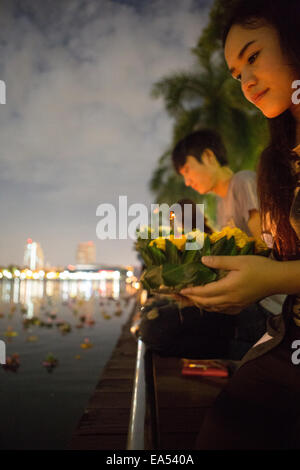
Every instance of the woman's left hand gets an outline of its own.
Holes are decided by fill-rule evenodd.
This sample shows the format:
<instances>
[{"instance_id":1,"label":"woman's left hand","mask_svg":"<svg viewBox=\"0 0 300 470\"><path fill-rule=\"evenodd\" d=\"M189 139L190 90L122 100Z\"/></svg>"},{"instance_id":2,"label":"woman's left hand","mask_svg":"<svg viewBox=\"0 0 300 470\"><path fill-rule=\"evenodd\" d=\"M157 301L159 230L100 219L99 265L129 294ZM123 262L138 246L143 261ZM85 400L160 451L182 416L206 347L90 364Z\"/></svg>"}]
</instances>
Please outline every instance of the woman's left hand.
<instances>
[{"instance_id":1,"label":"woman's left hand","mask_svg":"<svg viewBox=\"0 0 300 470\"><path fill-rule=\"evenodd\" d=\"M222 279L218 281L210 283L204 286L199 286L183 289L180 293L190 299L197 306L206 310L215 311L231 314L237 314L245 307L263 298L276 293L276 283L278 279L278 269L280 266L280 262L267 258L259 256L248 256L211 256L202 258L202 263L211 268L229 271L227 275Z\"/></svg>"}]
</instances>

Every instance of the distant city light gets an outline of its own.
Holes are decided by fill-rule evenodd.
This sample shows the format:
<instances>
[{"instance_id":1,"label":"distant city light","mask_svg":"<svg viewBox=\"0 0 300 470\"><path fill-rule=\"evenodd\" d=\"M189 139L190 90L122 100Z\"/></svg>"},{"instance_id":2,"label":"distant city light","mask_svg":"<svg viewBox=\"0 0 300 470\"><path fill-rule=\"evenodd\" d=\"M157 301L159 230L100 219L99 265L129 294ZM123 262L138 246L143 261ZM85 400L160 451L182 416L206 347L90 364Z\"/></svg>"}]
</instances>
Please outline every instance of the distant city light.
<instances>
[{"instance_id":1,"label":"distant city light","mask_svg":"<svg viewBox=\"0 0 300 470\"><path fill-rule=\"evenodd\" d=\"M46 278L50 280L53 279L57 278L56 277L56 273L54 272L49 272L46 274Z\"/></svg>"},{"instance_id":2,"label":"distant city light","mask_svg":"<svg viewBox=\"0 0 300 470\"><path fill-rule=\"evenodd\" d=\"M32 271L43 268L44 264L44 256L43 251L39 243L37 242L33 242L32 238L28 238L24 253L24 265L29 267Z\"/></svg>"},{"instance_id":3,"label":"distant city light","mask_svg":"<svg viewBox=\"0 0 300 470\"><path fill-rule=\"evenodd\" d=\"M104 281L108 280L113 281L119 284L121 278L121 274L120 270L103 270L101 269L97 271L80 269L74 270L65 269L64 271L54 271L54 270L46 272L42 269L38 270L34 270L26 268L22 270L16 269L12 271L8 269L4 269L0 270L0 279L4 278L9 279L18 278L16 279L26 280L73 280ZM137 280L133 275L129 278L126 278L126 282L132 282ZM124 276L126 271L123 271Z\"/></svg>"},{"instance_id":4,"label":"distant city light","mask_svg":"<svg viewBox=\"0 0 300 470\"><path fill-rule=\"evenodd\" d=\"M79 243L77 247L76 260L77 264L94 264L96 261L96 249L94 244L91 240L87 242L83 242Z\"/></svg>"},{"instance_id":5,"label":"distant city light","mask_svg":"<svg viewBox=\"0 0 300 470\"><path fill-rule=\"evenodd\" d=\"M9 271L5 269L4 271L3 269L3 273L4 277L8 278L6 279L11 279L12 277L12 273Z\"/></svg>"}]
</instances>

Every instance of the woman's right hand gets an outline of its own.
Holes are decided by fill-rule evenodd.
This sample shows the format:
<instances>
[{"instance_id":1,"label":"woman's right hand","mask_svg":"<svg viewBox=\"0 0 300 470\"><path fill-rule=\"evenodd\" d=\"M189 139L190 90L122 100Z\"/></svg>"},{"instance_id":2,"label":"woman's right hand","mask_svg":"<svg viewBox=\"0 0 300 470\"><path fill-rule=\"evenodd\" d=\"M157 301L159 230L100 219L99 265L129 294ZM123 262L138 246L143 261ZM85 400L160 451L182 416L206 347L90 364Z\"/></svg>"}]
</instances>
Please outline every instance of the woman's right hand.
<instances>
[{"instance_id":1,"label":"woman's right hand","mask_svg":"<svg viewBox=\"0 0 300 470\"><path fill-rule=\"evenodd\" d=\"M195 302L190 299L187 297L180 294L172 294L172 298L179 304L180 308L191 307L195 306Z\"/></svg>"},{"instance_id":2,"label":"woman's right hand","mask_svg":"<svg viewBox=\"0 0 300 470\"><path fill-rule=\"evenodd\" d=\"M202 258L203 264L214 269L221 269L229 272L225 277L220 280L201 286L192 287L183 289L180 294L189 298L196 306L205 310L214 311L231 314L237 314L247 306L261 299L277 293L281 293L279 286L282 276L282 263L260 256L251 256L212 256Z\"/></svg>"}]
</instances>

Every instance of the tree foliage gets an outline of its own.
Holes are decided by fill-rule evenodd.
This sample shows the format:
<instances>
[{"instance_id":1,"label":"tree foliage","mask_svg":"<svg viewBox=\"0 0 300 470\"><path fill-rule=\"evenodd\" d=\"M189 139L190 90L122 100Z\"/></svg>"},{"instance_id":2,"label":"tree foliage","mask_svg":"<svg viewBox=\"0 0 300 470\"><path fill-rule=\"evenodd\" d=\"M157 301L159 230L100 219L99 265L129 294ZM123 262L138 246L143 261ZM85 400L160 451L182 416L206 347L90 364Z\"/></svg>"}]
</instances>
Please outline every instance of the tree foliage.
<instances>
[{"instance_id":1,"label":"tree foliage","mask_svg":"<svg viewBox=\"0 0 300 470\"><path fill-rule=\"evenodd\" d=\"M184 197L189 197L198 202L205 202L212 220L215 207L212 196L201 196L193 190L185 187L182 178L175 174L170 157L172 150L178 141L193 131L201 127L212 128L220 133L227 148L230 167L235 171L243 169L254 169L259 155L266 144L268 137L266 122L261 113L254 108L244 97L241 91L239 83L231 78L224 60L221 39L224 23L228 9L237 0L227 0L225 7L223 0L215 0L210 13L208 25L203 31L195 47L191 51L195 59L195 63L191 70L176 71L172 74L164 77L154 84L152 90L152 97L163 99L165 108L173 122L173 131L172 140L169 147L159 160L150 182L150 188L156 196L156 203L166 202L171 204Z\"/></svg>"}]
</instances>

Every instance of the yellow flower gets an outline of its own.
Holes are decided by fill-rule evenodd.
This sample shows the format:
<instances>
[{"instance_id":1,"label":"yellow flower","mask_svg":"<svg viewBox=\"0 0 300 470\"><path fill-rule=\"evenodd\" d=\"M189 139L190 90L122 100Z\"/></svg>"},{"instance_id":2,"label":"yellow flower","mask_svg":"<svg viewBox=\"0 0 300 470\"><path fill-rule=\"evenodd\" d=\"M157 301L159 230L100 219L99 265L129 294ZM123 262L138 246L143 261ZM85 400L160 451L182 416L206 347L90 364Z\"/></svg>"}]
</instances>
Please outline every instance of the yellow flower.
<instances>
[{"instance_id":1,"label":"yellow flower","mask_svg":"<svg viewBox=\"0 0 300 470\"><path fill-rule=\"evenodd\" d=\"M214 233L210 235L210 240L213 244L225 236L229 239L233 236L234 236L236 244L239 248L243 248L249 241L253 240L253 238L248 237L248 235L241 230L235 227L234 228L230 227L225 227L219 232L214 232Z\"/></svg>"},{"instance_id":2,"label":"yellow flower","mask_svg":"<svg viewBox=\"0 0 300 470\"><path fill-rule=\"evenodd\" d=\"M166 239L167 239L173 243L180 251L184 248L186 242L186 238L184 234L181 238L174 238L174 235L170 235L169 237L159 237L155 239L150 242L149 246L154 246L154 245L158 248L164 251L165 251Z\"/></svg>"},{"instance_id":3,"label":"yellow flower","mask_svg":"<svg viewBox=\"0 0 300 470\"><path fill-rule=\"evenodd\" d=\"M167 238L180 250L182 250L184 248L186 241L186 237L184 234L182 237L178 238L174 238L174 235L169 235L171 236Z\"/></svg>"},{"instance_id":4,"label":"yellow flower","mask_svg":"<svg viewBox=\"0 0 300 470\"><path fill-rule=\"evenodd\" d=\"M264 241L262 240L257 240L256 238L255 243L255 252L258 253L260 252L268 249L268 247Z\"/></svg>"},{"instance_id":5,"label":"yellow flower","mask_svg":"<svg viewBox=\"0 0 300 470\"><path fill-rule=\"evenodd\" d=\"M164 237L158 237L150 242L149 246L150 246L156 245L156 247L164 251L165 251L165 246L166 242Z\"/></svg>"}]
</instances>

